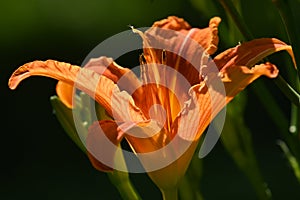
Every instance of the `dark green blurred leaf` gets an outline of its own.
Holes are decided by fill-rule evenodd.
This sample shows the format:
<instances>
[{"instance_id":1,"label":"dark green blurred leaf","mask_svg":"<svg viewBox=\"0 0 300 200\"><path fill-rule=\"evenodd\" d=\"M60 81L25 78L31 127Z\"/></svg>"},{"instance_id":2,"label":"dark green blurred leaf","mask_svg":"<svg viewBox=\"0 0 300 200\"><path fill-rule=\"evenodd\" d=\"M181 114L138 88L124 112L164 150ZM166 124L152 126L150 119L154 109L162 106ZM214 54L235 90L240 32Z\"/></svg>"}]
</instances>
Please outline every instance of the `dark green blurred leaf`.
<instances>
[{"instance_id":1,"label":"dark green blurred leaf","mask_svg":"<svg viewBox=\"0 0 300 200\"><path fill-rule=\"evenodd\" d=\"M237 165L245 174L251 183L256 193L258 198L262 200L271 199L271 193L266 184L262 176L254 153L251 134L248 128L245 124L244 119L244 111L246 104L246 94L247 93L243 92L236 96L232 102L228 104L227 108L227 112L226 119L221 137L222 143Z\"/></svg>"}]
</instances>

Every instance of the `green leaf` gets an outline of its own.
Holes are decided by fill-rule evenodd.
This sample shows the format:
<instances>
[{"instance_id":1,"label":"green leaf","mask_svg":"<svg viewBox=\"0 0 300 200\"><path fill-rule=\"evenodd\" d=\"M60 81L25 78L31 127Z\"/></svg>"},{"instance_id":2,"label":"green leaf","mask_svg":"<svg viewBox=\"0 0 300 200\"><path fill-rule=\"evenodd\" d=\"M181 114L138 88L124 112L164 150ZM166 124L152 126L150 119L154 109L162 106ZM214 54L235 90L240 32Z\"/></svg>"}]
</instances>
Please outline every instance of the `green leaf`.
<instances>
[{"instance_id":1,"label":"green leaf","mask_svg":"<svg viewBox=\"0 0 300 200\"><path fill-rule=\"evenodd\" d=\"M223 131L221 135L221 140L225 148L239 168L244 172L256 192L258 198L262 200L271 199L271 193L266 185L259 168L253 148L251 133L250 132L244 121L243 115L246 101L245 91L236 96L235 98L227 107L226 121L224 125Z\"/></svg>"},{"instance_id":2,"label":"green leaf","mask_svg":"<svg viewBox=\"0 0 300 200\"><path fill-rule=\"evenodd\" d=\"M77 131L84 132L87 134L87 129L84 127L83 123L79 123L75 126L73 113L72 110L67 107L60 101L59 97L53 95L50 99L51 104L53 108L55 114L58 120L67 134L80 149L85 153L87 151L84 144L83 143L77 133Z\"/></svg>"}]
</instances>

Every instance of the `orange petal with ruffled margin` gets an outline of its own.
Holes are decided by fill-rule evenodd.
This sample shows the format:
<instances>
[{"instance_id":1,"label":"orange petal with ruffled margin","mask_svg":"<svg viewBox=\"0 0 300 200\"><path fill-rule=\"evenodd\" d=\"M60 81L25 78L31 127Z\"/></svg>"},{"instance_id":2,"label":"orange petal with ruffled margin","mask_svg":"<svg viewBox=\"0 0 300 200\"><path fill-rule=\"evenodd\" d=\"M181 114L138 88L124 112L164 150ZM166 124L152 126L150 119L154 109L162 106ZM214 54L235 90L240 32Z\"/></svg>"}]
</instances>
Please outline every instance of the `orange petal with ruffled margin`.
<instances>
[{"instance_id":1,"label":"orange petal with ruffled margin","mask_svg":"<svg viewBox=\"0 0 300 200\"><path fill-rule=\"evenodd\" d=\"M227 50L216 56L214 59L215 64L217 65L219 69L224 68L235 65L242 66L246 66L251 67L264 58L274 53L279 51L284 50L288 51L293 60L295 65L294 55L291 46L275 38L261 38L259 39L255 39L251 41L243 43Z\"/></svg>"},{"instance_id":2,"label":"orange petal with ruffled margin","mask_svg":"<svg viewBox=\"0 0 300 200\"><path fill-rule=\"evenodd\" d=\"M172 122L179 112L176 100L176 97L179 103L183 103L187 100L186 98L188 90L192 85L199 83L199 73L202 55L204 51L210 54L214 53L216 51L218 42L218 26L221 20L221 19L217 17L210 19L209 27L201 29L197 28L191 28L187 22L180 18L172 16L157 22L144 33L138 30L133 29L133 31L139 34L143 40L143 47L144 53L141 60L141 76L144 83L147 84L157 85L154 93L156 97L144 97L148 107L158 102L169 106L163 106L165 107L169 120L170 118ZM163 90L159 85L163 85L173 92L176 96ZM178 74L176 74L167 69L170 68ZM149 88L153 89L153 87L146 87Z\"/></svg>"},{"instance_id":3,"label":"orange petal with ruffled margin","mask_svg":"<svg viewBox=\"0 0 300 200\"><path fill-rule=\"evenodd\" d=\"M220 72L219 76L214 76L208 77L210 83L214 83L218 81L217 79L221 79L224 85L226 94L218 87L213 86L208 89L204 81L199 84L192 87L190 91L191 98L190 101L184 109L176 120L174 124L173 130L173 134L179 134L183 139L188 140L193 140L197 141L206 128L212 120L223 107L228 103L241 91L247 86L259 77L263 75L272 78L276 78L279 72L276 66L270 63L253 66L250 70L247 66L232 66L224 69Z\"/></svg>"},{"instance_id":4,"label":"orange petal with ruffled margin","mask_svg":"<svg viewBox=\"0 0 300 200\"><path fill-rule=\"evenodd\" d=\"M211 18L209 23L209 27L202 29L196 28L192 28L184 19L176 17L177 16L170 16L166 19L165 19L155 22L152 27L156 27L164 29L168 29L178 31L189 37L190 37L198 42L200 46L206 50L209 55L213 54L217 49L218 44L219 40L218 35L218 25L220 24L221 20L219 17L215 17Z\"/></svg>"},{"instance_id":5,"label":"orange petal with ruffled margin","mask_svg":"<svg viewBox=\"0 0 300 200\"><path fill-rule=\"evenodd\" d=\"M279 75L279 71L275 65L270 63L266 63L264 64L256 65L250 69L248 67L244 66L232 66L221 70L222 81L224 84L226 92L226 101L227 103L233 99L237 94L238 93L243 90L246 86L250 84L259 77L263 75L268 77L269 78L275 78Z\"/></svg>"},{"instance_id":6,"label":"orange petal with ruffled margin","mask_svg":"<svg viewBox=\"0 0 300 200\"><path fill-rule=\"evenodd\" d=\"M264 75L270 78L274 78L279 74L276 66L269 63L258 65L250 69L245 66L236 66L225 69L220 75L210 74L207 78L207 82L202 82L192 87L189 93L191 98L187 101L185 106L175 121L172 128L172 137L178 136L184 140L198 143L201 136L205 130L214 118L223 108L229 102L242 90L256 79L262 75ZM209 142L206 142L207 137L203 140L207 143L203 143L206 149L210 149L215 145L214 140L216 143L215 136L207 135ZM220 87L217 85L213 85L217 82L220 82L220 77L225 87Z\"/></svg>"},{"instance_id":7,"label":"orange petal with ruffled margin","mask_svg":"<svg viewBox=\"0 0 300 200\"><path fill-rule=\"evenodd\" d=\"M199 76L198 70L200 69L200 65L203 52L204 51L209 54L213 54L217 50L217 46L219 41L218 34L218 26L221 20L219 17L215 17L210 20L209 27L201 29L197 28L191 28L183 19L173 16L168 18L154 23L152 27L147 30L144 34L141 31L133 30L142 37L143 41L144 58L146 63L152 63L163 64L173 68L185 77L190 83L192 85L199 83L198 74ZM165 50L165 55L163 55L163 50Z\"/></svg>"},{"instance_id":8,"label":"orange petal with ruffled margin","mask_svg":"<svg viewBox=\"0 0 300 200\"><path fill-rule=\"evenodd\" d=\"M135 105L133 100L130 95L126 92L120 92L118 86L111 80L105 77L100 75L93 71L66 63L52 60L48 60L44 62L42 61L36 61L28 63L20 67L14 72L9 80L9 86L11 89L15 89L21 81L31 76L44 76L53 78L64 82L68 84L72 85L88 94L104 107L107 112L112 116L116 116L123 120L123 116L128 117L133 121L140 121L145 119L141 111ZM123 112L125 108L116 107L112 108L112 97L116 103L122 105L126 105L127 110L126 110L129 114ZM121 101L126 100L126 103Z\"/></svg>"},{"instance_id":9,"label":"orange petal with ruffled margin","mask_svg":"<svg viewBox=\"0 0 300 200\"><path fill-rule=\"evenodd\" d=\"M92 70L110 79L115 83L117 84L120 89L120 90L124 90L131 94L135 100L138 100L139 96L141 96L143 92L142 89L141 84L139 80L136 76L130 69L126 68L123 67L114 62L112 58L105 57L101 56L103 57L89 59L89 62L83 67Z\"/></svg>"}]
</instances>

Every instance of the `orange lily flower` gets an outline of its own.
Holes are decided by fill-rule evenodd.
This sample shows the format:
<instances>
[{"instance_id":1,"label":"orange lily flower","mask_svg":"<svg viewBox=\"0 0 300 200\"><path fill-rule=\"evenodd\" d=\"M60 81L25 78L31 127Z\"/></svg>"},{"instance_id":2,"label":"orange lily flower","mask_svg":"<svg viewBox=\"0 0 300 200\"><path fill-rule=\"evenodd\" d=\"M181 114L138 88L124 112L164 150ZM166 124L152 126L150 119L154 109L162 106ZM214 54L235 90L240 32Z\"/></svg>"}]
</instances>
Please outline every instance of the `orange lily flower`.
<instances>
[{"instance_id":1,"label":"orange lily flower","mask_svg":"<svg viewBox=\"0 0 300 200\"><path fill-rule=\"evenodd\" d=\"M104 137L98 133L103 132L112 143L118 145L124 137L128 142L152 180L164 191L176 187L180 179L185 173L197 145L200 137L216 114L243 89L261 75L274 79L278 74L278 70L275 65L268 63L256 65L262 58L280 50L286 50L294 57L290 46L275 38L263 38L243 43L218 55L212 61L207 56L216 53L218 42L218 26L221 20L217 16L211 19L208 27L203 29L193 28L183 19L173 16L154 23L152 27L144 33L134 29L143 39L144 52L140 59L141 63L141 80L131 71L116 64L111 58L103 57L90 60L84 68L66 63L51 60L30 62L17 69L12 75L9 81L9 87L14 90L19 83L27 77L36 75L49 77L59 80L56 90L58 95L65 105L72 108L73 87L80 89L89 95L104 108L112 120L102 120L93 124L89 129L89 134L86 140L89 157L94 167L105 172L113 167L99 158L105 157L109 160L118 155L117 150L112 148L109 152ZM213 83L219 81L223 84L224 94L222 88L214 87ZM161 162L167 164L156 168L152 166ZM164 66L168 66L173 69L169 71ZM211 70L216 65L217 71ZM185 84L178 80L186 80Z\"/></svg>"}]
</instances>

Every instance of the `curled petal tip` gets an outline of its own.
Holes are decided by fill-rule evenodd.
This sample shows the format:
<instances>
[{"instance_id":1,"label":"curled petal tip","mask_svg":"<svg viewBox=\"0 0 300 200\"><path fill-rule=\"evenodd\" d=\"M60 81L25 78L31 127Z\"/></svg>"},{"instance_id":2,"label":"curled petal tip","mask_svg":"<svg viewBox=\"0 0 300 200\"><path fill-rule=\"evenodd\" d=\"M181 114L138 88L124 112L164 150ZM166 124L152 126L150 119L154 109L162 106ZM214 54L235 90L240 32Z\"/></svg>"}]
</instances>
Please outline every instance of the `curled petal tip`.
<instances>
[{"instance_id":1,"label":"curled petal tip","mask_svg":"<svg viewBox=\"0 0 300 200\"><path fill-rule=\"evenodd\" d=\"M210 42L207 48L206 47L206 52L210 55L214 54L217 50L217 47L219 42L218 31L218 27L221 22L221 18L219 17L214 17L212 18L211 18L209 23L209 27L211 31Z\"/></svg>"},{"instance_id":2,"label":"curled petal tip","mask_svg":"<svg viewBox=\"0 0 300 200\"><path fill-rule=\"evenodd\" d=\"M252 70L256 73L259 74L264 75L270 78L276 78L278 76L279 72L278 68L273 64L269 62L267 62L267 63L254 66L251 70Z\"/></svg>"},{"instance_id":3,"label":"curled petal tip","mask_svg":"<svg viewBox=\"0 0 300 200\"><path fill-rule=\"evenodd\" d=\"M22 66L15 71L14 72L11 76L8 82L8 85L10 89L14 90L18 86L21 81L30 76L29 73L29 71L26 64Z\"/></svg>"}]
</instances>

